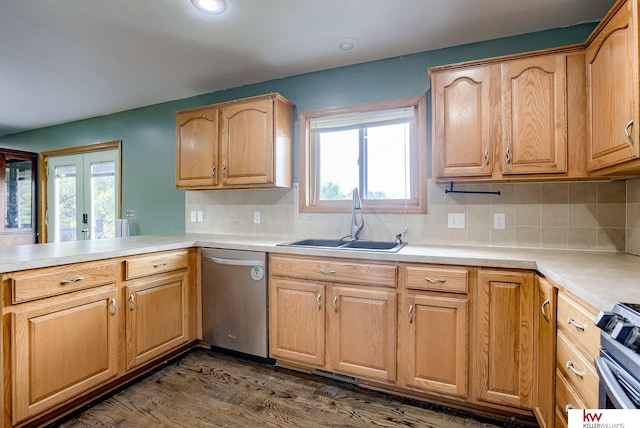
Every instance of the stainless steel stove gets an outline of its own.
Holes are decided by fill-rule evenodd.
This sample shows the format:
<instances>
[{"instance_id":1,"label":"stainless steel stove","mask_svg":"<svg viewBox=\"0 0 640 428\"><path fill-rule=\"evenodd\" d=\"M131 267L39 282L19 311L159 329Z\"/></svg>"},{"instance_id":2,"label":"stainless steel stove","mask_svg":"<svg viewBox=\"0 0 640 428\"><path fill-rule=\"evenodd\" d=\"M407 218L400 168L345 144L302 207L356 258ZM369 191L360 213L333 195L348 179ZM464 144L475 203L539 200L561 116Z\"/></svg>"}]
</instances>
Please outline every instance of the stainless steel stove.
<instances>
[{"instance_id":1,"label":"stainless steel stove","mask_svg":"<svg viewBox=\"0 0 640 428\"><path fill-rule=\"evenodd\" d=\"M604 409L608 408L629 409L640 409L640 304L619 303L609 312L602 312L595 318L595 323L601 330L601 354L595 361L600 380L599 407Z\"/></svg>"}]
</instances>

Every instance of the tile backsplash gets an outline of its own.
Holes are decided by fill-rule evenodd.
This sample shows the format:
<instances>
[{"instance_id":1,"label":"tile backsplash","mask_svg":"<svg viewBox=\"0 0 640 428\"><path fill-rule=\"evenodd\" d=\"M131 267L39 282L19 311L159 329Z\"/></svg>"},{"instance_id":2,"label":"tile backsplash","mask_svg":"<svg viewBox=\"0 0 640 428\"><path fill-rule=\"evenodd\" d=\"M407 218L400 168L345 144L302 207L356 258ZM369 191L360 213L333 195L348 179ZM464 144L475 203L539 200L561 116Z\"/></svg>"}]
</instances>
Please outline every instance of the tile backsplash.
<instances>
[{"instance_id":1,"label":"tile backsplash","mask_svg":"<svg viewBox=\"0 0 640 428\"><path fill-rule=\"evenodd\" d=\"M413 243L521 247L529 248L624 251L640 255L640 179L627 181L591 182L512 183L456 185L456 190L482 191L499 191L501 195L445 193L448 184L428 182L428 214L364 214L365 225L361 239L393 240L394 236L406 230L403 240ZM350 214L313 214L299 213L298 185L291 189L185 191L186 232L214 233L278 237L285 240L289 238L320 237L338 238L348 234L351 218ZM449 213L465 213L465 229L451 229L447 226ZM505 229L493 229L495 213L505 214ZM203 222L191 222L191 211L203 211ZM260 212L260 224L254 223L254 212Z\"/></svg>"}]
</instances>

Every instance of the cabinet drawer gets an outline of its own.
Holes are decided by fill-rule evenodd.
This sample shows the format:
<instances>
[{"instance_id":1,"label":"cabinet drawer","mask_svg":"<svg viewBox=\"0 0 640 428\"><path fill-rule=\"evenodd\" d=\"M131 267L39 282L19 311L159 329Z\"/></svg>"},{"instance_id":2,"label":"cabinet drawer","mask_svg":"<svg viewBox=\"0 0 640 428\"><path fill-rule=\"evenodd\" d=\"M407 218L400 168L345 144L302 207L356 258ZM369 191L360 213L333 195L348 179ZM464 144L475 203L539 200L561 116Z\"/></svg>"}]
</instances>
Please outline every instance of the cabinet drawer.
<instances>
[{"instance_id":1,"label":"cabinet drawer","mask_svg":"<svg viewBox=\"0 0 640 428\"><path fill-rule=\"evenodd\" d=\"M563 293L558 293L557 318L558 330L566 334L568 340L576 346L581 351L590 358L597 356L599 354L600 340L600 330L593 324L594 316L578 303Z\"/></svg>"},{"instance_id":2,"label":"cabinet drawer","mask_svg":"<svg viewBox=\"0 0 640 428\"><path fill-rule=\"evenodd\" d=\"M556 370L556 413L559 414L565 426L567 425L568 417L568 409L583 409L587 408L576 392L570 385L560 370Z\"/></svg>"},{"instance_id":3,"label":"cabinet drawer","mask_svg":"<svg viewBox=\"0 0 640 428\"><path fill-rule=\"evenodd\" d=\"M185 268L188 266L188 250L185 250L152 254L138 257L126 260L126 270L125 279L127 280Z\"/></svg>"},{"instance_id":4,"label":"cabinet drawer","mask_svg":"<svg viewBox=\"0 0 640 428\"><path fill-rule=\"evenodd\" d=\"M19 303L62 294L117 282L118 262L88 263L40 269L19 274L11 278L12 296L12 303Z\"/></svg>"},{"instance_id":5,"label":"cabinet drawer","mask_svg":"<svg viewBox=\"0 0 640 428\"><path fill-rule=\"evenodd\" d=\"M276 256L271 256L269 266L270 271L272 275L336 282L353 283L391 287L396 287L396 274L397 270L395 264L370 263L351 260Z\"/></svg>"},{"instance_id":6,"label":"cabinet drawer","mask_svg":"<svg viewBox=\"0 0 640 428\"><path fill-rule=\"evenodd\" d=\"M423 266L404 266L406 277L406 287L410 289L439 291L443 292L460 293L468 293L468 270L463 268L455 268Z\"/></svg>"},{"instance_id":7,"label":"cabinet drawer","mask_svg":"<svg viewBox=\"0 0 640 428\"><path fill-rule=\"evenodd\" d=\"M569 343L569 339L563 334L559 332L557 340L557 369L561 371L566 379L576 390L588 408L598 408L599 379L592 363L583 356L574 346Z\"/></svg>"}]
</instances>

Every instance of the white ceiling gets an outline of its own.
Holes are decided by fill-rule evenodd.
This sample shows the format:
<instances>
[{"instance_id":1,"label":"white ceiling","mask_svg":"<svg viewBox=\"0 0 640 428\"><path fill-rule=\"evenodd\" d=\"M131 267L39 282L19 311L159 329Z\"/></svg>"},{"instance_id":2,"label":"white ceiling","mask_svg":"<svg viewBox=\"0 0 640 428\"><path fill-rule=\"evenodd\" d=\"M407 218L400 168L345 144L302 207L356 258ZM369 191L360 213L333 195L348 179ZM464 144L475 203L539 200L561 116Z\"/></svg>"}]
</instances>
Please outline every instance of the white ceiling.
<instances>
[{"instance_id":1,"label":"white ceiling","mask_svg":"<svg viewBox=\"0 0 640 428\"><path fill-rule=\"evenodd\" d=\"M579 23L600 20L612 4L612 0L229 0L226 13L220 16L206 16L192 7L190 0L0 0L0 135L96 116L253 83L314 71ZM345 52L338 48L340 39L353 38L359 41L355 49Z\"/></svg>"}]
</instances>

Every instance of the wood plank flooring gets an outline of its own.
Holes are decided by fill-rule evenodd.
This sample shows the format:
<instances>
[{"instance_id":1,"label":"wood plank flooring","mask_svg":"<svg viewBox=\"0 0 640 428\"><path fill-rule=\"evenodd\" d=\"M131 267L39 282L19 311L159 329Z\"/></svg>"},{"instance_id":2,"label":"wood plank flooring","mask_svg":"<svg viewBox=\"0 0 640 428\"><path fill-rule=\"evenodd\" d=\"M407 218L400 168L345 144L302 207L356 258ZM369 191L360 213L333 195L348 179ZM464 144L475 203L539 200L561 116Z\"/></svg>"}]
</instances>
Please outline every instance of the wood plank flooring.
<instances>
[{"instance_id":1,"label":"wood plank flooring","mask_svg":"<svg viewBox=\"0 0 640 428\"><path fill-rule=\"evenodd\" d=\"M50 426L55 427L320 427L473 427L490 428L515 425L498 425L479 420L464 412L445 413L426 408L420 403L330 380L244 360L198 348L182 358L75 415Z\"/></svg>"}]
</instances>

